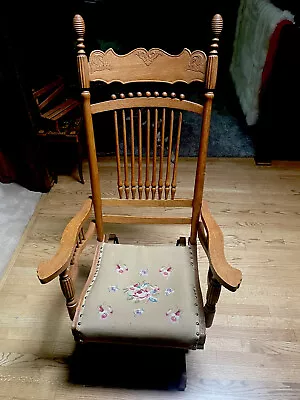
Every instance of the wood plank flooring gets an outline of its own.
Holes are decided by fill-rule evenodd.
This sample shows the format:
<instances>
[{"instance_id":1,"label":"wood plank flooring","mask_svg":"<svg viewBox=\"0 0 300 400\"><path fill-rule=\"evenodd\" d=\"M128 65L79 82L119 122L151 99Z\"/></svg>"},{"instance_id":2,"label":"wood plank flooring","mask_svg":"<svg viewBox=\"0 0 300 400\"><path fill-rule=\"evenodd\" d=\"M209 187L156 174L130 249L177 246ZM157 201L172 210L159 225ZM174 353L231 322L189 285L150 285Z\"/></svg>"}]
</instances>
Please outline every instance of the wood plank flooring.
<instances>
[{"instance_id":1,"label":"wood plank flooring","mask_svg":"<svg viewBox=\"0 0 300 400\"><path fill-rule=\"evenodd\" d=\"M86 164L84 170L86 184L82 185L69 176L62 176L49 194L43 196L19 248L0 283L0 400L42 400L143 399L199 399L206 400L255 399L259 400L300 399L300 264L300 162L279 162L270 167L256 167L252 159L210 159L207 166L205 196L216 219L222 228L225 237L226 253L229 262L243 271L243 283L236 293L222 291L214 324L207 332L207 339L204 351L191 351L187 356L188 385L185 392L154 391L78 385L70 382L68 362L74 349L74 343L63 297L60 292L58 280L43 286L37 280L36 269L40 260L54 254L64 227L90 192ZM127 226L108 225L106 231L118 233L122 243L174 243L178 236L189 235L188 226ZM179 166L177 197L192 196L194 160L184 160ZM101 163L103 193L107 197L112 197L116 194L115 172L109 159ZM135 368L141 369L147 360L122 360L115 358L116 379L124 368L131 369L134 376ZM93 250L93 245L83 255L79 286L87 274ZM202 291L206 291L206 282L207 263L204 252L200 250ZM95 368L105 361L100 358L95 361ZM183 214L187 210L178 210ZM148 212L143 208L142 213Z\"/></svg>"}]
</instances>

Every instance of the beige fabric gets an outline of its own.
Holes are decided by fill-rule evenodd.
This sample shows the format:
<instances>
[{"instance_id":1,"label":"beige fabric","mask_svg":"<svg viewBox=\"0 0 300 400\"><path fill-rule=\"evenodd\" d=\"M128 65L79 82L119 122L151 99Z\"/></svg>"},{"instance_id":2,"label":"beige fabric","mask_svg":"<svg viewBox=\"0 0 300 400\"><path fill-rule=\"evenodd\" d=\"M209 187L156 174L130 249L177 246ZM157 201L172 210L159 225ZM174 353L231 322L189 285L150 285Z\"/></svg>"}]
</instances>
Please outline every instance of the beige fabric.
<instances>
[{"instance_id":1,"label":"beige fabric","mask_svg":"<svg viewBox=\"0 0 300 400\"><path fill-rule=\"evenodd\" d=\"M197 251L196 246L150 246L118 245L103 243L100 246L97 264L95 273L82 302L79 306L79 311L75 323L74 336L83 340L134 343L171 346L196 349L203 347L205 339L205 326L202 297L199 283L197 265Z\"/></svg>"}]
</instances>

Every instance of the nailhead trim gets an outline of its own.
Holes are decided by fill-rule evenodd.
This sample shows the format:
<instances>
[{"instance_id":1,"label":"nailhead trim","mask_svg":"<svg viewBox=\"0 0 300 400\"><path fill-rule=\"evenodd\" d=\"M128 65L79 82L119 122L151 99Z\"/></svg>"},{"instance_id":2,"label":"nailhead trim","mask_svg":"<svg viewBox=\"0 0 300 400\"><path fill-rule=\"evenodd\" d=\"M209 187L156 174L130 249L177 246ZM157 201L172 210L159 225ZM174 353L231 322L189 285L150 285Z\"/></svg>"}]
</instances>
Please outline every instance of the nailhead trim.
<instances>
[{"instance_id":1,"label":"nailhead trim","mask_svg":"<svg viewBox=\"0 0 300 400\"><path fill-rule=\"evenodd\" d=\"M195 326L196 330L195 328L196 341L195 346L192 347L195 349L197 349L200 336L200 325L198 307L198 303L195 302L194 305L196 308L195 316L196 316ZM194 258L196 257L197 260L197 246L195 245L192 246L190 243L188 245L190 253L190 262L194 272L196 274L197 271L196 270L194 263ZM193 288L195 299L198 299L198 295L196 287ZM196 250L196 256L195 253L194 253Z\"/></svg>"},{"instance_id":2,"label":"nailhead trim","mask_svg":"<svg viewBox=\"0 0 300 400\"><path fill-rule=\"evenodd\" d=\"M85 295L84 300L81 306L81 312L79 316L79 320L77 324L79 327L81 324L81 319L82 319L86 300L92 288L93 284L96 280L98 273L100 269L104 247L104 242L101 246L97 263L94 276L87 290ZM195 323L196 332L195 330L196 341L195 345L191 346L193 349L197 349L200 335L200 325L198 307L198 303L195 302L194 305L196 308L195 316L197 317ZM197 247L196 249L189 244L188 247L189 247L190 255L190 264L196 274L196 271L194 263L194 251L197 251ZM193 288L195 299L198 299L197 291L196 287ZM196 256L197 258L197 253Z\"/></svg>"},{"instance_id":3,"label":"nailhead trim","mask_svg":"<svg viewBox=\"0 0 300 400\"><path fill-rule=\"evenodd\" d=\"M83 308L85 307L85 303L88 296L91 291L93 284L96 280L96 278L100 269L101 262L104 249L104 243L100 246L99 255L96 268L95 271L95 273L90 285L89 286L84 297L84 301L82 302L81 309L81 313L80 313L77 325L80 326L81 324L81 320L83 316L84 312Z\"/></svg>"}]
</instances>

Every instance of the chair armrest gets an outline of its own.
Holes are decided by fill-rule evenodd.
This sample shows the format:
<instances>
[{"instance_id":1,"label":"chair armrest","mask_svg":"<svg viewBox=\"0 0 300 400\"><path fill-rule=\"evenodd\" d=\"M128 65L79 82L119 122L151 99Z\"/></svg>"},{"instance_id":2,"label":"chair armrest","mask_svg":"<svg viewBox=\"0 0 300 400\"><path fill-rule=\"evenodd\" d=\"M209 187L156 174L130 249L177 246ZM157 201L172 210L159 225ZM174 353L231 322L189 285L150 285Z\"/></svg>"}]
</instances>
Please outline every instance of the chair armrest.
<instances>
[{"instance_id":1,"label":"chair armrest","mask_svg":"<svg viewBox=\"0 0 300 400\"><path fill-rule=\"evenodd\" d=\"M224 241L222 231L210 213L207 202L203 200L201 212L201 221L199 222L198 237L209 259L211 271L213 274L213 278L217 280L222 285L229 290L233 292L238 289L242 280L242 274L240 270L232 267L226 260L224 252ZM204 224L205 231L203 228Z\"/></svg>"},{"instance_id":2,"label":"chair armrest","mask_svg":"<svg viewBox=\"0 0 300 400\"><path fill-rule=\"evenodd\" d=\"M66 227L62 235L59 249L52 259L41 262L38 267L37 274L40 281L44 284L49 282L55 278L68 268L74 257L78 258L78 251L80 254L88 240L93 234L95 230L95 223L92 221L82 241L81 234L81 229L84 222L90 215L92 208L92 200L88 198L84 203L80 211L71 220Z\"/></svg>"}]
</instances>

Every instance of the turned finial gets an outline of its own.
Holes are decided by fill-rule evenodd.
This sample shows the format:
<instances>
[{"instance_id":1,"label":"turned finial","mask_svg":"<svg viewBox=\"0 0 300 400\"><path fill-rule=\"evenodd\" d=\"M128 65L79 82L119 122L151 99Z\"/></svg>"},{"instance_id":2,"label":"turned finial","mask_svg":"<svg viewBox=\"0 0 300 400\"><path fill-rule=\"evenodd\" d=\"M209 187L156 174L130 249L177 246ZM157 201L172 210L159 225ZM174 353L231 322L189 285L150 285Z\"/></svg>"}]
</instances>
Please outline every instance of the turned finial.
<instances>
[{"instance_id":1,"label":"turned finial","mask_svg":"<svg viewBox=\"0 0 300 400\"><path fill-rule=\"evenodd\" d=\"M78 53L84 53L84 50L85 46L83 42L84 42L85 28L85 24L84 20L81 15L77 14L76 14L73 19L73 26L77 36L77 45Z\"/></svg>"},{"instance_id":2,"label":"turned finial","mask_svg":"<svg viewBox=\"0 0 300 400\"><path fill-rule=\"evenodd\" d=\"M217 54L218 48L219 37L222 31L223 27L223 19L221 15L220 14L216 14L212 19L211 25L213 36L210 54Z\"/></svg>"},{"instance_id":3,"label":"turned finial","mask_svg":"<svg viewBox=\"0 0 300 400\"><path fill-rule=\"evenodd\" d=\"M214 37L218 38L221 34L223 27L223 19L221 15L219 14L215 14L212 20L211 24L212 30Z\"/></svg>"}]
</instances>

